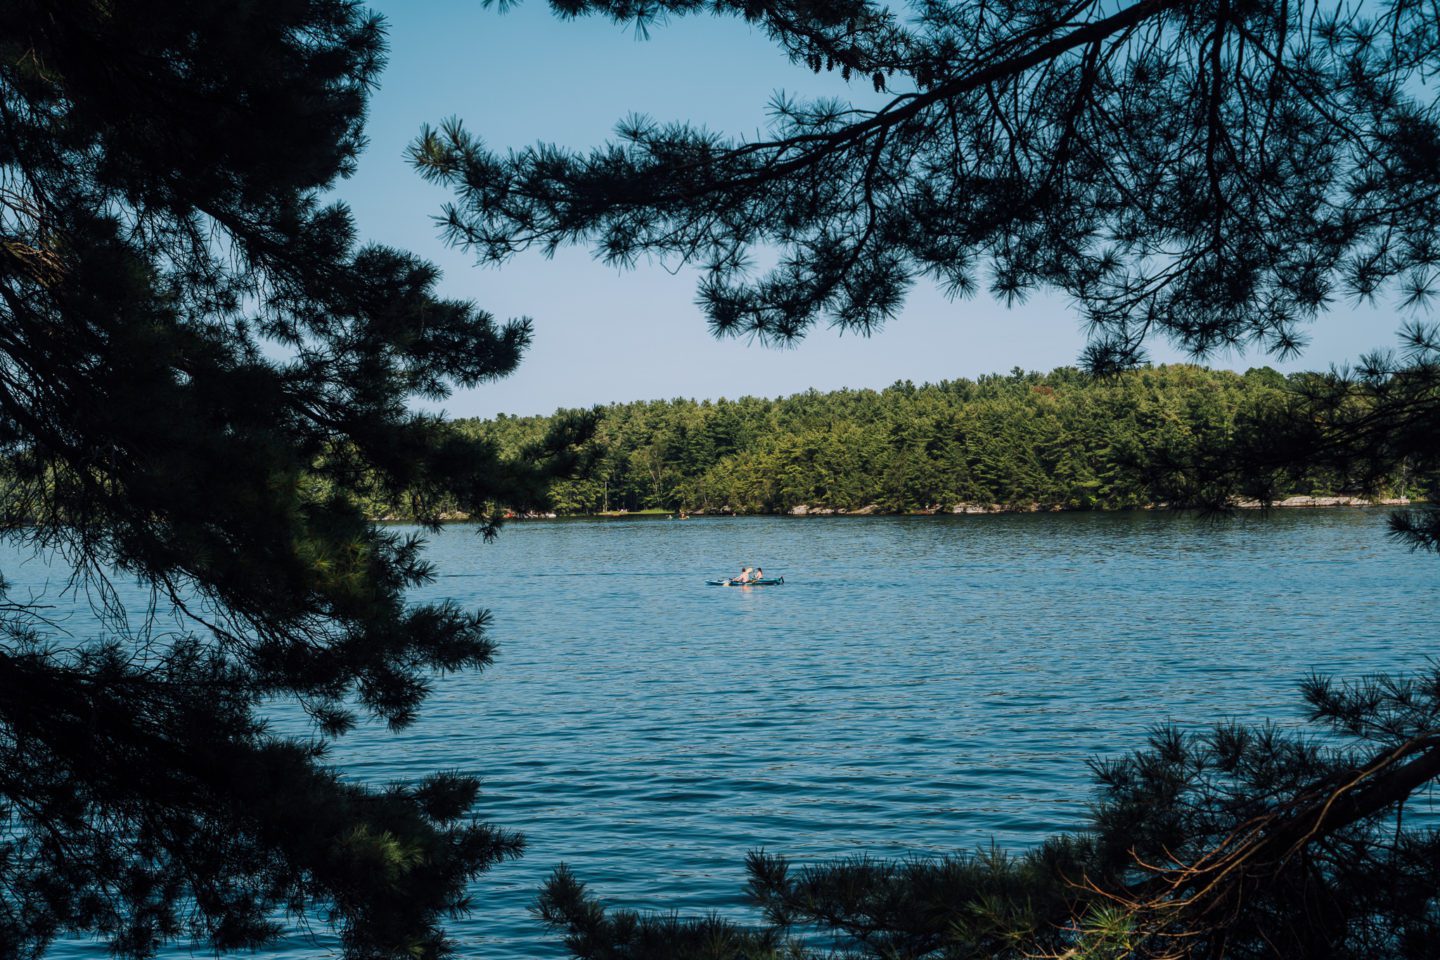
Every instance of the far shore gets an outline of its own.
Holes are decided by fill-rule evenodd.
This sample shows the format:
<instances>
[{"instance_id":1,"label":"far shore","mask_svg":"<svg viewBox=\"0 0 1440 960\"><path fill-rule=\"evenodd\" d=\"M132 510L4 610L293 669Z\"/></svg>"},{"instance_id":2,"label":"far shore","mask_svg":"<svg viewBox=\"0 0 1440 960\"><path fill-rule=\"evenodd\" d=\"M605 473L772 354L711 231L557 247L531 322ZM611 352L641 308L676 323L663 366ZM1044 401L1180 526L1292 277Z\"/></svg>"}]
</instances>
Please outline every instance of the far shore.
<instances>
[{"instance_id":1,"label":"far shore","mask_svg":"<svg viewBox=\"0 0 1440 960\"><path fill-rule=\"evenodd\" d=\"M727 509L683 511L649 508L634 511L616 510L591 513L513 513L505 515L507 520L590 519L685 519L692 517L718 516L827 517L984 515L1075 512L1099 512L1110 513L1165 510L1171 509L1171 505L1163 503L1113 508L1090 506L1045 505L1035 502L1011 504L961 502L947 507L938 506L908 511L886 510L875 504L852 509L800 504L786 511L767 513L745 513ZM1228 507L1237 510L1359 508L1386 508L1419 505L1428 502L1405 497L1377 498L1337 495L1301 496L1297 495L1270 502L1242 499L1233 500ZM467 513L455 511L439 514L439 521L463 523L472 519ZM409 522L414 518L386 515L375 519L380 522Z\"/></svg>"}]
</instances>

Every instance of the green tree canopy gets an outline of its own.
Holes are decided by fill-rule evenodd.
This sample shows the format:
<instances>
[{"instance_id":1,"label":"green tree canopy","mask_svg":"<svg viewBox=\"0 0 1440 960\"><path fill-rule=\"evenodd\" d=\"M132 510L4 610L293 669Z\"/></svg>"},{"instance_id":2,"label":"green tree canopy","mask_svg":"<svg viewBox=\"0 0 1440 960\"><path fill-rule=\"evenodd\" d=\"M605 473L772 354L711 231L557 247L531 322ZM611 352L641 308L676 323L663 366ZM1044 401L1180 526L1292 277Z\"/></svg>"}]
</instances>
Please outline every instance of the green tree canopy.
<instances>
[{"instance_id":1,"label":"green tree canopy","mask_svg":"<svg viewBox=\"0 0 1440 960\"><path fill-rule=\"evenodd\" d=\"M540 500L549 473L565 459L567 425L524 457L502 457L491 444L458 436L407 403L509 373L531 337L527 320L500 323L472 304L437 297L435 268L400 250L358 245L349 213L322 194L356 164L367 96L384 58L382 24L360 5L342 0L78 4L16 1L0 5L0 459L5 487L0 535L61 554L101 599L105 635L61 642L34 603L8 596L0 629L0 955L34 957L58 934L100 935L119 956L141 957L182 936L218 950L264 945L290 921L310 916L332 924L351 957L438 955L446 946L437 918L465 906L468 878L519 849L518 837L471 820L476 781L452 774L382 791L345 783L322 764L323 741L287 741L268 732L255 713L261 701L298 700L326 736L343 732L364 712L398 727L412 720L434 673L485 666L493 655L483 611L405 602L405 589L431 577L417 541L368 524L358 504L366 495L409 496L423 519L443 494L480 516ZM106 584L116 574L151 585L160 610L175 608L184 626L168 635L122 617Z\"/></svg>"},{"instance_id":2,"label":"green tree canopy","mask_svg":"<svg viewBox=\"0 0 1440 960\"><path fill-rule=\"evenodd\" d=\"M596 409L590 469L552 484L552 502L557 512L580 513L651 508L696 512L965 512L1139 508L1168 502L1224 504L1239 494L1274 502L1293 496L1423 496L1435 489L1434 463L1403 462L1378 449L1364 463L1299 455L1301 445L1315 446L1317 427L1291 434L1287 452L1276 448L1275 422L1294 417L1298 392L1326 379L1310 374L1280 375L1266 367L1241 374L1178 364L1137 369L1098 379L1071 368L920 385L903 381L883 390L810 391L778 399L634 401ZM457 421L456 428L492 439L502 451L520 452L568 414ZM1371 416L1376 406L1394 407L1396 399L1355 395L1345 405L1351 419Z\"/></svg>"}]
</instances>

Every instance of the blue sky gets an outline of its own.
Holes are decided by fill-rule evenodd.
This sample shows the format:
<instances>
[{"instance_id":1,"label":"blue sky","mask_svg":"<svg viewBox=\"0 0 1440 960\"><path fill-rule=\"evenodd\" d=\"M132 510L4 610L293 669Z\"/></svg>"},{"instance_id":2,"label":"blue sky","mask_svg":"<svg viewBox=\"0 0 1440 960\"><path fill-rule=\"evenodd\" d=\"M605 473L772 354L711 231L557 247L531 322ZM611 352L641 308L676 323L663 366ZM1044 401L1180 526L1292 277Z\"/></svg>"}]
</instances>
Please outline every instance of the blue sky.
<instances>
[{"instance_id":1,"label":"blue sky","mask_svg":"<svg viewBox=\"0 0 1440 960\"><path fill-rule=\"evenodd\" d=\"M389 23L390 57L371 105L368 148L356 173L338 192L353 207L363 237L416 252L444 268L443 295L473 300L499 317L528 316L535 320L536 341L516 374L496 383L457 393L441 406L452 416L550 413L553 409L641 399L775 396L814 388L882 387L901 379L935 381L1021 368L1045 370L1073 362L1085 342L1076 314L1063 298L1045 295L1010 310L984 295L952 303L924 282L915 288L903 312L869 340L820 328L794 348L776 349L736 340L714 340L694 302L695 274L652 264L621 272L593 261L587 249L569 249L548 260L538 254L522 255L500 268L477 268L470 257L441 243L432 219L448 196L445 190L423 183L403 159L421 124L457 115L492 147L506 149L544 140L582 149L604 141L622 116L640 112L661 120L686 120L731 134L752 134L764 125L766 105L777 90L800 96L849 94L837 74L816 75L790 65L761 34L738 21L701 17L677 19L638 39L633 30L598 19L560 21L536 0L502 13L475 0L435 0L426 3L372 2ZM1282 364L1262 355L1217 355L1209 365L1239 369L1268 363L1284 370L1321 368L1351 360L1366 350L1394 345L1395 312L1340 305L1310 328L1311 344L1299 360ZM1150 350L1157 362L1183 358L1161 342ZM853 94L870 96L862 83Z\"/></svg>"}]
</instances>

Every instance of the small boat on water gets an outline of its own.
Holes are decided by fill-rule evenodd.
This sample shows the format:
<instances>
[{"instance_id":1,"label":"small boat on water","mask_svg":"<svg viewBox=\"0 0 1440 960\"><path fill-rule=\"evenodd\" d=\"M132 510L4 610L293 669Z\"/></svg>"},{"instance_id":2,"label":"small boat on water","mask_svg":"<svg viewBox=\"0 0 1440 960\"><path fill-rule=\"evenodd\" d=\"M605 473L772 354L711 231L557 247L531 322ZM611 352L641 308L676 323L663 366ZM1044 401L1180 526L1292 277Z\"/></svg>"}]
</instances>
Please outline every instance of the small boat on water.
<instances>
[{"instance_id":1,"label":"small boat on water","mask_svg":"<svg viewBox=\"0 0 1440 960\"><path fill-rule=\"evenodd\" d=\"M736 579L706 580L707 585L732 586L742 587L753 586L765 586L782 585L785 581L783 576L776 578L767 578L742 582Z\"/></svg>"}]
</instances>

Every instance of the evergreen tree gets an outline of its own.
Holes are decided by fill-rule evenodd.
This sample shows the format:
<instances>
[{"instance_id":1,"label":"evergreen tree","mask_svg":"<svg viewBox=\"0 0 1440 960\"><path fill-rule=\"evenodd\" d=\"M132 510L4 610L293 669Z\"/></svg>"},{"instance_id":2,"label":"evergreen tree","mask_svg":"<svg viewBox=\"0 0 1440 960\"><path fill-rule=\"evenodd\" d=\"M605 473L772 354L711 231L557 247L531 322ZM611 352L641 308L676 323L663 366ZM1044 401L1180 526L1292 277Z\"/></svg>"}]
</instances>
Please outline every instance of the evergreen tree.
<instances>
[{"instance_id":1,"label":"evergreen tree","mask_svg":"<svg viewBox=\"0 0 1440 960\"><path fill-rule=\"evenodd\" d=\"M911 282L929 276L959 296L984 287L1011 303L1044 286L1072 296L1098 333L1090 357L1098 367L1134 359L1148 333L1164 334L1196 353L1247 341L1284 354L1303 345L1302 323L1338 295L1372 296L1392 281L1411 303L1431 296L1440 213L1440 135L1425 79L1440 61L1440 24L1428 5L1395 0L1376 3L1276 4L1241 0L1101 2L927 0L909 22L878 4L669 0L553 0L562 15L593 14L639 23L699 11L742 16L766 29L792 61L835 70L889 97L877 108L840 102L781 102L767 138L738 142L689 125L626 121L619 141L584 153L543 144L502 156L487 150L457 123L424 132L411 151L420 172L457 192L446 214L451 238L492 262L528 247L591 241L605 260L628 265L644 254L682 258L705 268L700 297L715 331L784 341L800 336L818 319L863 333L895 314ZM750 276L748 252L761 245L780 249L781 265L760 278Z\"/></svg>"},{"instance_id":2,"label":"evergreen tree","mask_svg":"<svg viewBox=\"0 0 1440 960\"><path fill-rule=\"evenodd\" d=\"M466 883L482 869L521 850L519 837L474 820L475 779L450 773L380 790L346 782L323 764L324 742L367 714L400 728L413 719L435 673L484 667L493 656L484 613L445 603L407 605L404 591L432 576L417 539L376 528L363 517L366 502L406 497L424 520L448 497L480 516L536 501L570 445L563 427L527 462L408 410L409 401L507 374L530 339L527 321L498 322L472 304L437 297L435 268L400 250L358 245L348 211L322 203L323 192L355 166L365 106L384 54L381 22L346 0L66 3L11 0L0 5L0 452L4 481L0 536L63 556L101 605L103 635L63 640L33 602L7 595L0 620L0 956L37 957L57 934L101 936L117 956L142 957L181 937L218 951L263 946L291 922L321 921L334 929L348 957L433 956L447 952L440 918L467 906ZM177 610L182 628L165 633L125 617L108 585L116 574L151 586L158 610ZM315 740L289 741L267 730L256 709L281 700L297 701L317 723Z\"/></svg>"}]
</instances>

